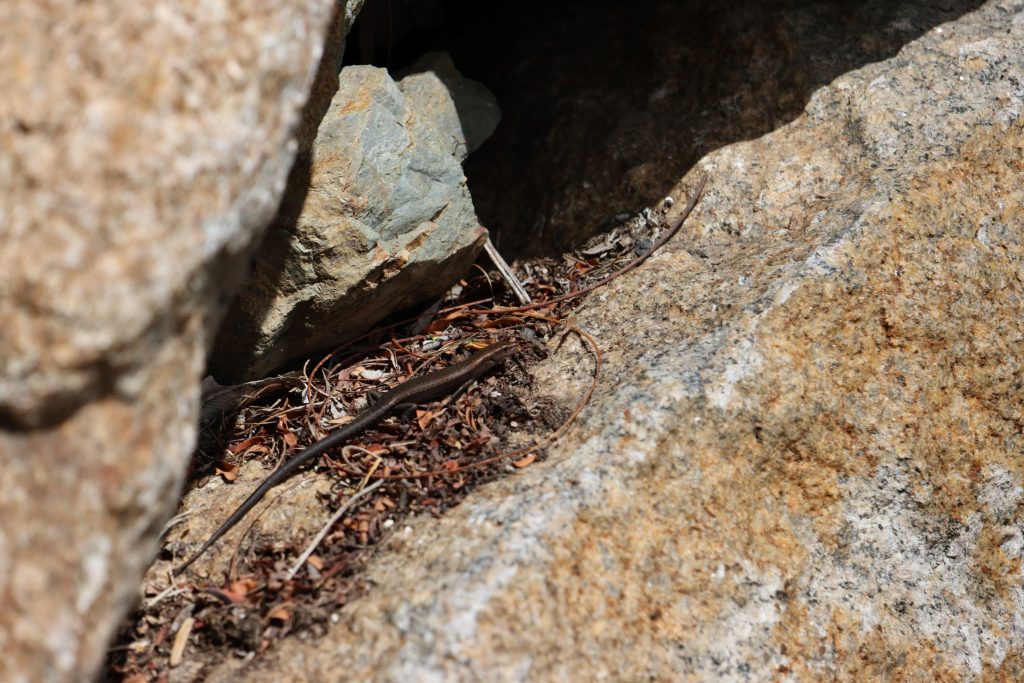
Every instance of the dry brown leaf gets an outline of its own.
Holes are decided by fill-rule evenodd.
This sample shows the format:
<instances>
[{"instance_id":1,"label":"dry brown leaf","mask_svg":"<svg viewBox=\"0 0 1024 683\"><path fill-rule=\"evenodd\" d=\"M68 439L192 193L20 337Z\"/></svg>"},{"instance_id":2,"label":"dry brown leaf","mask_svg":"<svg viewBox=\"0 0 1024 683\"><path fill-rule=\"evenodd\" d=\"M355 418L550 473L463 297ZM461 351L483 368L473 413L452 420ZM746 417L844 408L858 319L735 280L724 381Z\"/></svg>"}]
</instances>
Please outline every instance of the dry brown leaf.
<instances>
[{"instance_id":1,"label":"dry brown leaf","mask_svg":"<svg viewBox=\"0 0 1024 683\"><path fill-rule=\"evenodd\" d=\"M435 412L428 410L416 410L416 417L417 423L420 429L423 430L427 427L434 418L436 414Z\"/></svg>"},{"instance_id":2,"label":"dry brown leaf","mask_svg":"<svg viewBox=\"0 0 1024 683\"><path fill-rule=\"evenodd\" d=\"M244 602L248 594L258 583L251 577L243 577L232 582L228 588L222 592L235 603L240 603Z\"/></svg>"},{"instance_id":3,"label":"dry brown leaf","mask_svg":"<svg viewBox=\"0 0 1024 683\"><path fill-rule=\"evenodd\" d=\"M486 329L512 327L522 325L524 322L522 318L514 316L506 316L487 321L477 326Z\"/></svg>"},{"instance_id":4,"label":"dry brown leaf","mask_svg":"<svg viewBox=\"0 0 1024 683\"><path fill-rule=\"evenodd\" d=\"M518 468L522 468L526 467L531 464L536 460L537 455L532 453L520 459L513 462L514 467Z\"/></svg>"},{"instance_id":5,"label":"dry brown leaf","mask_svg":"<svg viewBox=\"0 0 1024 683\"><path fill-rule=\"evenodd\" d=\"M290 620L291 612L289 608L283 604L279 604L272 609L268 614L268 618L271 620L275 620L283 623L287 623Z\"/></svg>"},{"instance_id":6,"label":"dry brown leaf","mask_svg":"<svg viewBox=\"0 0 1024 683\"><path fill-rule=\"evenodd\" d=\"M262 435L257 435L244 440L228 448L228 452L234 455L236 455L248 449L250 447L262 443L263 437Z\"/></svg>"},{"instance_id":7,"label":"dry brown leaf","mask_svg":"<svg viewBox=\"0 0 1024 683\"><path fill-rule=\"evenodd\" d=\"M281 413L278 417L276 426L278 433L283 434L290 432L288 415L285 413Z\"/></svg>"},{"instance_id":8,"label":"dry brown leaf","mask_svg":"<svg viewBox=\"0 0 1024 683\"><path fill-rule=\"evenodd\" d=\"M238 465L226 462L227 461L218 461L215 465L215 473L223 478L226 482L234 482L237 478L239 469Z\"/></svg>"},{"instance_id":9,"label":"dry brown leaf","mask_svg":"<svg viewBox=\"0 0 1024 683\"><path fill-rule=\"evenodd\" d=\"M451 321L463 317L465 314L461 311L453 311L442 317L436 319L430 323L424 331L425 334L430 334L442 331L448 327Z\"/></svg>"}]
</instances>

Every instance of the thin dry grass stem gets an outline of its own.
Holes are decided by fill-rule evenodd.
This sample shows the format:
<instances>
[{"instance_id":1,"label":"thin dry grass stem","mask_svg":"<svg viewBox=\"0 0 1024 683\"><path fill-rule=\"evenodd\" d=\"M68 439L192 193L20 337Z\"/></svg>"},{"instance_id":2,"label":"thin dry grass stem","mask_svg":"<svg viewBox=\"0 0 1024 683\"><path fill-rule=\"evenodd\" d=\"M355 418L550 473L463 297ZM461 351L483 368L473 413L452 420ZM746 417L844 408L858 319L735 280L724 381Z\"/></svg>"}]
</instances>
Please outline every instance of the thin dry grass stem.
<instances>
[{"instance_id":1,"label":"thin dry grass stem","mask_svg":"<svg viewBox=\"0 0 1024 683\"><path fill-rule=\"evenodd\" d=\"M285 576L285 580L291 580L297 572L305 563L320 544L337 521L358 502L384 484L384 480L377 480L367 486L367 482L379 463L379 459L363 481L359 490L350 496L347 501L332 514L297 559Z\"/></svg>"},{"instance_id":2,"label":"thin dry grass stem","mask_svg":"<svg viewBox=\"0 0 1024 683\"><path fill-rule=\"evenodd\" d=\"M640 265L671 239L683 225L695 207L702 193L708 177L704 175L682 213L676 220L655 242L645 253L634 259L618 270L596 282L580 289L540 302L513 307L496 307L489 309L470 309L463 312L468 315L492 314L499 313L504 314L529 311L546 307L582 296L603 286Z\"/></svg>"}]
</instances>

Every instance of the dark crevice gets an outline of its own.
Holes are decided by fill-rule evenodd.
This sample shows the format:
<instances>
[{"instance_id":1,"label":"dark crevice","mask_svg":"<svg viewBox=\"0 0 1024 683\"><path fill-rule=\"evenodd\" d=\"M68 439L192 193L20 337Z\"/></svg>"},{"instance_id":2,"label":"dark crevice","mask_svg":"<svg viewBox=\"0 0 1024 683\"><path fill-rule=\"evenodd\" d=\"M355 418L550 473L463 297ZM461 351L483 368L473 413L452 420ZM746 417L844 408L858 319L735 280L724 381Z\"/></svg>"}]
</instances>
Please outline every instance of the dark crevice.
<instances>
[{"instance_id":1,"label":"dark crevice","mask_svg":"<svg viewBox=\"0 0 1024 683\"><path fill-rule=\"evenodd\" d=\"M514 2L370 0L349 41L347 63L374 63L398 72L426 51L446 50L462 73L482 82L497 96L504 117L493 137L466 162L466 173L479 217L507 256L557 252L579 243L616 214L652 205L666 195L697 160L718 147L763 135L799 117L813 91L844 73L895 55L905 45L938 25L981 6L981 0L942 3L873 1L687 2L647 1L624 3L601 0L550 2Z\"/></svg>"}]
</instances>

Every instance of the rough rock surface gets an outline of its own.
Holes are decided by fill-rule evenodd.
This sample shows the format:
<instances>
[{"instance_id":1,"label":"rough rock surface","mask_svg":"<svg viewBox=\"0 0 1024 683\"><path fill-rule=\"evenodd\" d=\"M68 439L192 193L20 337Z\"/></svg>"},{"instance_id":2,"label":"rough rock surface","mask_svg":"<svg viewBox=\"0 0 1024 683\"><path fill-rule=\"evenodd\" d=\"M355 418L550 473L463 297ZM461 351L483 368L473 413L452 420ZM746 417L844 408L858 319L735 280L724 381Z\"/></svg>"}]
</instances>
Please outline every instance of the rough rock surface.
<instances>
[{"instance_id":1,"label":"rough rock surface","mask_svg":"<svg viewBox=\"0 0 1024 683\"><path fill-rule=\"evenodd\" d=\"M450 56L442 52L433 52L422 56L402 77L399 86L406 97L413 101L416 109L421 115L434 119L434 128L450 135L449 141L453 155L460 161L475 151L491 136L501 117L501 113L493 94L479 82L464 77L456 68Z\"/></svg>"},{"instance_id":2,"label":"rough rock surface","mask_svg":"<svg viewBox=\"0 0 1024 683\"><path fill-rule=\"evenodd\" d=\"M544 464L483 490L440 521L420 519L410 539L397 534L371 570L372 592L341 611L339 624L322 641L285 643L269 658L245 665L231 664L206 680L228 680L244 667L246 680L841 680L1020 680L1024 673L1024 460L1024 267L1024 131L1023 2L1000 0L928 32L886 61L852 71L814 93L803 116L769 135L710 153L673 193L679 199L704 171L713 179L690 225L657 257L589 302L576 321L597 335L605 348L605 382L578 429ZM567 375L586 381L579 352L567 344L543 371L551 386L565 386Z\"/></svg>"},{"instance_id":3,"label":"rough rock surface","mask_svg":"<svg viewBox=\"0 0 1024 683\"><path fill-rule=\"evenodd\" d=\"M141 3L9 2L0 9L0 260L0 586L4 607L0 620L0 681L86 680L97 669L115 625L137 593L138 582L155 549L156 535L175 507L185 465L194 445L200 376L213 329L244 270L256 238L274 214L294 152L290 138L316 70L332 2L311 0L240 7L178 1Z\"/></svg>"},{"instance_id":4,"label":"rough rock surface","mask_svg":"<svg viewBox=\"0 0 1024 683\"><path fill-rule=\"evenodd\" d=\"M446 83L455 80L449 61L445 81L430 72L413 74L396 85L385 70L364 65L342 69L337 92L313 143L306 182L295 181L255 260L251 274L225 320L211 360L210 370L220 381L237 382L257 378L285 362L357 337L388 314L443 292L470 265L487 235L476 217L460 163L467 153L468 143Z\"/></svg>"}]
</instances>

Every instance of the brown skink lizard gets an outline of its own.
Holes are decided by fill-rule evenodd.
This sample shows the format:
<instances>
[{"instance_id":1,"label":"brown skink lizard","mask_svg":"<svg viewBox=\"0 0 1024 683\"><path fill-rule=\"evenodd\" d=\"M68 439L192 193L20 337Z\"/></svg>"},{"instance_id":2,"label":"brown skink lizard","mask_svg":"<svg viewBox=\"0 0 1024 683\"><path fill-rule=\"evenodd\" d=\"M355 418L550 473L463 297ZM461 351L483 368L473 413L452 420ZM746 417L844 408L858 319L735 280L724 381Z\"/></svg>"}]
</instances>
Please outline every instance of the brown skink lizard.
<instances>
[{"instance_id":1,"label":"brown skink lizard","mask_svg":"<svg viewBox=\"0 0 1024 683\"><path fill-rule=\"evenodd\" d=\"M307 448L284 464L264 480L242 504L230 515L193 556L176 570L178 574L189 566L236 524L259 502L268 491L284 481L304 465L334 446L338 445L382 419L398 406L427 402L449 394L496 367L515 350L516 344L512 342L499 342L478 351L467 359L435 372L411 379L382 394L378 399L358 414L355 419Z\"/></svg>"}]
</instances>

